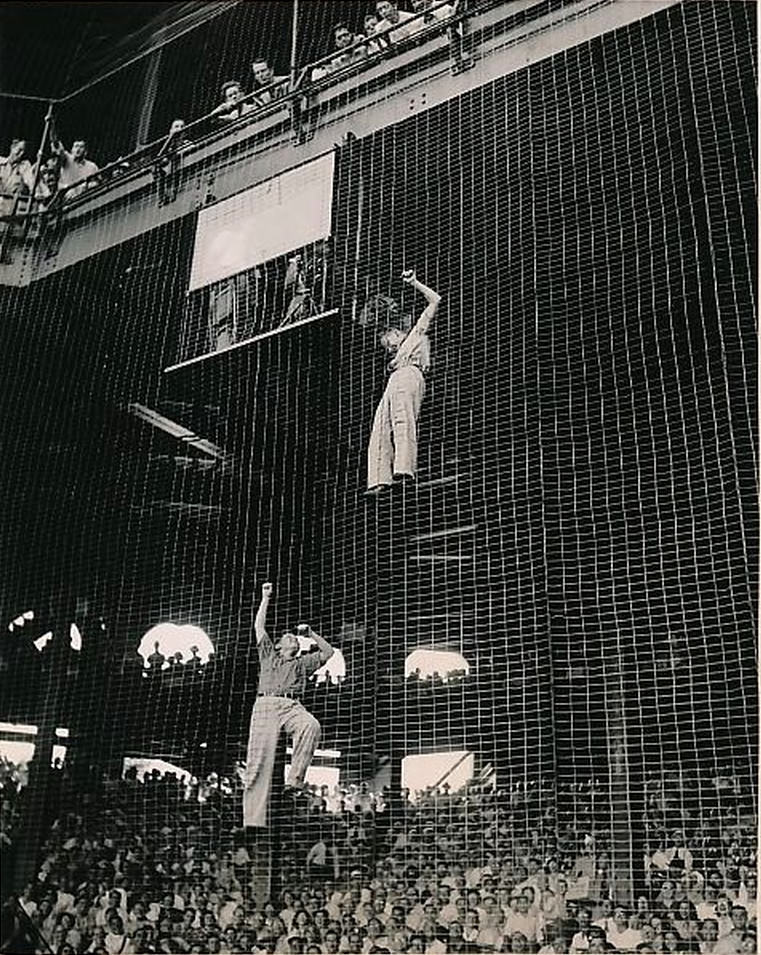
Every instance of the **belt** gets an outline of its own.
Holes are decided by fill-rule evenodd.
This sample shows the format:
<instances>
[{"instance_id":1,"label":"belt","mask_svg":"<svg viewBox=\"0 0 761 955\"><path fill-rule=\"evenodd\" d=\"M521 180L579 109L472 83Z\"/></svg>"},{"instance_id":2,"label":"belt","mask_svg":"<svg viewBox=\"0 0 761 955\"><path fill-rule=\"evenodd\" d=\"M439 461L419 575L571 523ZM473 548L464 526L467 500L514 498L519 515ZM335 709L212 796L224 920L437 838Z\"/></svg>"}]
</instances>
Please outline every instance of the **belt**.
<instances>
[{"instance_id":1,"label":"belt","mask_svg":"<svg viewBox=\"0 0 761 955\"><path fill-rule=\"evenodd\" d=\"M285 692L271 693L257 693L257 698L264 697L282 697L292 699L299 699L301 694L294 691L283 691Z\"/></svg>"},{"instance_id":2,"label":"belt","mask_svg":"<svg viewBox=\"0 0 761 955\"><path fill-rule=\"evenodd\" d=\"M420 372L425 378L426 371L420 365L413 363L409 363L396 368L387 368L387 374L389 377L398 371L408 368L414 368Z\"/></svg>"}]
</instances>

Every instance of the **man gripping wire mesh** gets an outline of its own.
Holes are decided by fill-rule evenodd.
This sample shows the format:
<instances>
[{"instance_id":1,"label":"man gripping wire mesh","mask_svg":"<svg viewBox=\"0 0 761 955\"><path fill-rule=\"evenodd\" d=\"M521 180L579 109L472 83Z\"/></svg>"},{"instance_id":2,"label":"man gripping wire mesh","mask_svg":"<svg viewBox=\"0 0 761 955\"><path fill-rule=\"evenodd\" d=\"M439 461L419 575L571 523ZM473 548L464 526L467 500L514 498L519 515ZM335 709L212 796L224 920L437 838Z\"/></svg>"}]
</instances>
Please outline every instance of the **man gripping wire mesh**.
<instances>
[{"instance_id":1,"label":"man gripping wire mesh","mask_svg":"<svg viewBox=\"0 0 761 955\"><path fill-rule=\"evenodd\" d=\"M274 645L265 628L267 612L273 589L271 582L262 585L262 597L255 621L255 631L259 657L259 672L257 698L252 711L245 769L243 775L243 827L265 827L278 740L282 729L291 737L293 752L287 787L297 790L303 786L305 776L320 738L320 723L305 708L299 700L305 689L308 678L329 660L334 651L330 644L305 624L298 625L298 632L314 641L318 650L299 656L300 648L299 637L294 633L286 631Z\"/></svg>"},{"instance_id":2,"label":"man gripping wire mesh","mask_svg":"<svg viewBox=\"0 0 761 955\"><path fill-rule=\"evenodd\" d=\"M376 494L391 486L394 480L415 480L417 468L417 422L425 391L425 375L430 365L430 342L426 331L437 312L441 296L418 280L413 269L402 272L402 280L423 294L429 303L410 330L403 321L386 327L379 337L380 343L392 357L388 365L390 375L383 395L377 407L368 447L368 494ZM390 318L398 313L398 309L388 309Z\"/></svg>"}]
</instances>

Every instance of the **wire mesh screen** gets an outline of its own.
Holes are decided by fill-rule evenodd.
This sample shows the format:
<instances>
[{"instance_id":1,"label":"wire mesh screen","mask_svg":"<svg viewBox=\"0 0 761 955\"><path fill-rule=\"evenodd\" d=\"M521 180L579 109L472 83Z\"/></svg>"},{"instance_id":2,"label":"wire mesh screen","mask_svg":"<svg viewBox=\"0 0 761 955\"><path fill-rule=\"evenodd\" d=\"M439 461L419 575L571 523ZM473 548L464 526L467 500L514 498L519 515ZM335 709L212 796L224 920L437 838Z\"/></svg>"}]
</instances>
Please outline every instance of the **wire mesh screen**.
<instances>
[{"instance_id":1,"label":"wire mesh screen","mask_svg":"<svg viewBox=\"0 0 761 955\"><path fill-rule=\"evenodd\" d=\"M8 879L32 925L57 951L669 951L711 940L747 945L756 900L755 11L747 4L679 4L336 145L329 241L296 242L288 253L188 292L199 217L196 211L152 228L23 289L3 288L3 831ZM254 622L265 582L274 584L265 622L273 643L303 622L336 650L302 694L303 705L321 725L302 788L282 792L288 767L300 759L296 742L275 755L266 827L245 826L251 747L246 744L262 666L261 629ZM320 265L303 277L315 304L306 321L289 328L288 257L294 249ZM207 34L243 61L239 35L255 13L241 4ZM190 33L163 52L160 70L180 70L180 50L203 41ZM105 244L121 213L116 203L96 223ZM162 128L178 107L161 105L150 122ZM213 182L202 188L203 205L214 208Z\"/></svg>"}]
</instances>

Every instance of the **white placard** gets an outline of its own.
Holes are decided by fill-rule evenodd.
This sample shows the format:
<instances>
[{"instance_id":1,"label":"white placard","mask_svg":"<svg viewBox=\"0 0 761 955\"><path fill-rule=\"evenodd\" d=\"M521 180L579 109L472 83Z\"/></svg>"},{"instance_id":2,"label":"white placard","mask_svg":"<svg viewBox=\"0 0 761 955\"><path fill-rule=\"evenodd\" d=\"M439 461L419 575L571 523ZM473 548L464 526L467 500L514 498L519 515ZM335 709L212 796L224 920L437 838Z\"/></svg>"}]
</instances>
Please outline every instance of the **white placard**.
<instances>
[{"instance_id":1,"label":"white placard","mask_svg":"<svg viewBox=\"0 0 761 955\"><path fill-rule=\"evenodd\" d=\"M198 217L189 290L195 290L241 272L319 239L327 238L330 234L334 168L334 152L329 153L263 182L201 211Z\"/></svg>"}]
</instances>

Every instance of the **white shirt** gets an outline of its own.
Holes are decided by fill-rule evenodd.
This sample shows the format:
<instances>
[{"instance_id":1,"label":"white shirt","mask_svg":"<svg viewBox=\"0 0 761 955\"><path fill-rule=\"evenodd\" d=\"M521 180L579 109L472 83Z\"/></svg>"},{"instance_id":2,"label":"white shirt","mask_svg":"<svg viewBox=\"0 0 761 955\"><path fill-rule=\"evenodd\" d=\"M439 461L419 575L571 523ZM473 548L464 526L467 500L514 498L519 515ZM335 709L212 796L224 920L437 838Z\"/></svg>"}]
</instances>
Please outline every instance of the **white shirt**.
<instances>
[{"instance_id":1,"label":"white shirt","mask_svg":"<svg viewBox=\"0 0 761 955\"><path fill-rule=\"evenodd\" d=\"M76 184L99 171L99 167L93 162L87 159L75 160L68 151L63 151L59 180L59 188L71 187L66 194L70 198L81 193L88 185L86 184L76 188Z\"/></svg>"},{"instance_id":2,"label":"white shirt","mask_svg":"<svg viewBox=\"0 0 761 955\"><path fill-rule=\"evenodd\" d=\"M414 15L406 11L399 10L397 22L394 25L384 18L377 24L373 34L375 36L383 36L391 42L396 42L414 34L417 24L407 25L407 22L412 19Z\"/></svg>"},{"instance_id":3,"label":"white shirt","mask_svg":"<svg viewBox=\"0 0 761 955\"><path fill-rule=\"evenodd\" d=\"M571 941L570 952L573 953L578 953L587 952L589 947L589 941L585 932L581 931L575 933Z\"/></svg>"},{"instance_id":4,"label":"white shirt","mask_svg":"<svg viewBox=\"0 0 761 955\"><path fill-rule=\"evenodd\" d=\"M642 939L640 932L634 929L629 928L628 926L619 932L612 920L606 933L608 941L618 949L628 950L636 948L640 943Z\"/></svg>"},{"instance_id":5,"label":"white shirt","mask_svg":"<svg viewBox=\"0 0 761 955\"><path fill-rule=\"evenodd\" d=\"M124 953L128 942L128 937L125 935L118 935L108 932L105 937L104 946L111 955L119 955L119 953Z\"/></svg>"},{"instance_id":6,"label":"white shirt","mask_svg":"<svg viewBox=\"0 0 761 955\"><path fill-rule=\"evenodd\" d=\"M504 929L504 935L510 936L518 932L523 934L531 945L537 940L538 922L537 917L529 913L524 915L519 912L511 911L507 918Z\"/></svg>"}]
</instances>

